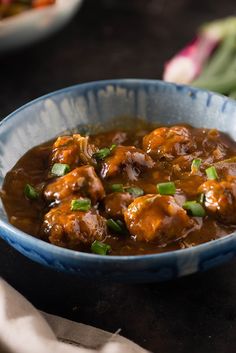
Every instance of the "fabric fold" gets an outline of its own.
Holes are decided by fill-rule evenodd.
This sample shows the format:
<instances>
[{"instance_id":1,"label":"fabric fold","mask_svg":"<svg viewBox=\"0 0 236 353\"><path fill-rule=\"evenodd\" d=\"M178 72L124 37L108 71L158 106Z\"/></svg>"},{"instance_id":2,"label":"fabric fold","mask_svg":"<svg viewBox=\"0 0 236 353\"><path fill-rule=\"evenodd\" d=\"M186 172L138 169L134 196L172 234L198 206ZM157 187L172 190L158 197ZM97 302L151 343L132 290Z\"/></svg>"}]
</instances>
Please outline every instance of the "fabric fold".
<instances>
[{"instance_id":1,"label":"fabric fold","mask_svg":"<svg viewBox=\"0 0 236 353\"><path fill-rule=\"evenodd\" d=\"M146 353L147 351L125 338L117 334L113 334L90 326L75 322L39 311L18 292L14 289L2 279L0 279L0 352L3 353Z\"/></svg>"}]
</instances>

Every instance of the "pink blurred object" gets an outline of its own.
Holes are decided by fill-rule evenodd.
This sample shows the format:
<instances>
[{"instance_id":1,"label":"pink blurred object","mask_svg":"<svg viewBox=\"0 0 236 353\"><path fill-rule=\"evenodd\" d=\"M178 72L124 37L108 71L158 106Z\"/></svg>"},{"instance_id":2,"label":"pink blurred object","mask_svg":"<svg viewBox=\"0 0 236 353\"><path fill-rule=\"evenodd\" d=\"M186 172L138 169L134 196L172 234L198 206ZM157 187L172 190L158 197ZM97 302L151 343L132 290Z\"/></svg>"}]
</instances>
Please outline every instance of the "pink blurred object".
<instances>
[{"instance_id":1,"label":"pink blurred object","mask_svg":"<svg viewBox=\"0 0 236 353\"><path fill-rule=\"evenodd\" d=\"M9 4L13 2L13 0L0 0L0 4Z\"/></svg>"},{"instance_id":2,"label":"pink blurred object","mask_svg":"<svg viewBox=\"0 0 236 353\"><path fill-rule=\"evenodd\" d=\"M218 38L211 36L207 35L207 33L202 33L197 37L183 49L179 52L170 60L165 64L163 78L166 81L187 84L194 80L200 73L204 64L208 58L219 42Z\"/></svg>"}]
</instances>

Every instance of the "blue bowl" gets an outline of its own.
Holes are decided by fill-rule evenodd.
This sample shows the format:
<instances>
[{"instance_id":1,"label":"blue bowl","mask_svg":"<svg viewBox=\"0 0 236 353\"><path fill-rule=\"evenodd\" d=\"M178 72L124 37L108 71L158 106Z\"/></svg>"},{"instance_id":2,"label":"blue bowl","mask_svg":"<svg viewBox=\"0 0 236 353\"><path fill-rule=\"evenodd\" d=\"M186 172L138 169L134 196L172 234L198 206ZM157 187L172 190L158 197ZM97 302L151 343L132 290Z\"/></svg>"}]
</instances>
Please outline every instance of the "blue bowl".
<instances>
[{"instance_id":1,"label":"blue bowl","mask_svg":"<svg viewBox=\"0 0 236 353\"><path fill-rule=\"evenodd\" d=\"M236 102L225 97L205 91L185 86L172 84L154 80L142 80L125 79L117 80L94 82L78 85L57 91L30 102L7 117L0 124L0 188L5 175L25 152L34 146L44 142L67 130L72 129L79 125L101 123L107 126L113 117L128 115L143 118L149 121L165 124L173 124L181 122L185 122L197 127L216 128L227 133L236 141ZM88 279L96 279L141 282L168 280L208 269L231 259L236 255L236 232L222 238L191 248L158 254L131 256L104 256L82 253L58 247L35 238L17 229L8 222L3 206L0 203L0 236L21 253L33 260L55 269L69 273L73 273Z\"/></svg>"}]
</instances>

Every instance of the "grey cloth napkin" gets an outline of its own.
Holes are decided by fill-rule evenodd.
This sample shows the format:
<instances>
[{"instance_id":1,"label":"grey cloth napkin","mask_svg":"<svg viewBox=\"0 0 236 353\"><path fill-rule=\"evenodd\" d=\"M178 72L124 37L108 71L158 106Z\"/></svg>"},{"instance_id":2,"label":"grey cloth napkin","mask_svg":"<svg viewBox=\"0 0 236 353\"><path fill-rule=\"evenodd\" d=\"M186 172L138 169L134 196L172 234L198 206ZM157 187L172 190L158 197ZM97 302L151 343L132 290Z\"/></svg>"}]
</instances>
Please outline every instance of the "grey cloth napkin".
<instances>
[{"instance_id":1,"label":"grey cloth napkin","mask_svg":"<svg viewBox=\"0 0 236 353\"><path fill-rule=\"evenodd\" d=\"M119 335L110 333L90 326L78 323L52 315L40 312L19 293L8 284L4 280L0 278L0 353L146 353L148 352L134 343Z\"/></svg>"}]
</instances>

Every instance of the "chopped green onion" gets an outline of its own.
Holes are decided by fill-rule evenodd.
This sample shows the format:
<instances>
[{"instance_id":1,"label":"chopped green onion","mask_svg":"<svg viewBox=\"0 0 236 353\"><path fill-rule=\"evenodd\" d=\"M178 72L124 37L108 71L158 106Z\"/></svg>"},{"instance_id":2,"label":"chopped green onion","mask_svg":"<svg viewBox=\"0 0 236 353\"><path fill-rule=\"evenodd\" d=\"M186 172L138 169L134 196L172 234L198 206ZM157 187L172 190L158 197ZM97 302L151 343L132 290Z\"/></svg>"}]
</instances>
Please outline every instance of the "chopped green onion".
<instances>
[{"instance_id":1,"label":"chopped green onion","mask_svg":"<svg viewBox=\"0 0 236 353\"><path fill-rule=\"evenodd\" d=\"M136 198L137 197L144 195L144 191L139 187L129 187L131 188L127 188L126 191L134 197Z\"/></svg>"},{"instance_id":2,"label":"chopped green onion","mask_svg":"<svg viewBox=\"0 0 236 353\"><path fill-rule=\"evenodd\" d=\"M63 176L69 172L70 170L70 166L68 164L56 163L52 166L51 173L57 176Z\"/></svg>"},{"instance_id":3,"label":"chopped green onion","mask_svg":"<svg viewBox=\"0 0 236 353\"><path fill-rule=\"evenodd\" d=\"M117 147L116 144L112 144L110 148L110 152L111 152Z\"/></svg>"},{"instance_id":4,"label":"chopped green onion","mask_svg":"<svg viewBox=\"0 0 236 353\"><path fill-rule=\"evenodd\" d=\"M91 251L96 254L103 255L107 255L107 253L111 250L111 246L102 242L100 242L96 240L92 243L91 247Z\"/></svg>"},{"instance_id":5,"label":"chopped green onion","mask_svg":"<svg viewBox=\"0 0 236 353\"><path fill-rule=\"evenodd\" d=\"M208 179L210 180L214 180L219 178L218 174L217 173L216 168L213 166L210 167L205 170L205 171Z\"/></svg>"},{"instance_id":6,"label":"chopped green onion","mask_svg":"<svg viewBox=\"0 0 236 353\"><path fill-rule=\"evenodd\" d=\"M200 204L203 204L205 200L205 194L203 193L201 193L198 198Z\"/></svg>"},{"instance_id":7,"label":"chopped green onion","mask_svg":"<svg viewBox=\"0 0 236 353\"><path fill-rule=\"evenodd\" d=\"M197 172L201 164L202 160L197 158L198 159L194 159L192 162L191 167L191 171L193 172Z\"/></svg>"},{"instance_id":8,"label":"chopped green onion","mask_svg":"<svg viewBox=\"0 0 236 353\"><path fill-rule=\"evenodd\" d=\"M74 211L81 211L86 212L90 210L91 206L91 200L89 199L76 199L71 201L71 210Z\"/></svg>"},{"instance_id":9,"label":"chopped green onion","mask_svg":"<svg viewBox=\"0 0 236 353\"><path fill-rule=\"evenodd\" d=\"M103 148L101 149L97 152L93 154L93 156L95 159L102 160L109 156L116 146L114 143L110 148Z\"/></svg>"},{"instance_id":10,"label":"chopped green onion","mask_svg":"<svg viewBox=\"0 0 236 353\"><path fill-rule=\"evenodd\" d=\"M192 216L199 217L204 217L206 213L205 210L201 204L196 201L187 201L183 204L183 208L191 212Z\"/></svg>"},{"instance_id":11,"label":"chopped green onion","mask_svg":"<svg viewBox=\"0 0 236 353\"><path fill-rule=\"evenodd\" d=\"M37 199L39 196L39 194L34 187L29 184L26 184L24 189L24 193L27 198L30 199Z\"/></svg>"},{"instance_id":12,"label":"chopped green onion","mask_svg":"<svg viewBox=\"0 0 236 353\"><path fill-rule=\"evenodd\" d=\"M123 184L113 184L111 187L111 188L113 192L124 192Z\"/></svg>"},{"instance_id":13,"label":"chopped green onion","mask_svg":"<svg viewBox=\"0 0 236 353\"><path fill-rule=\"evenodd\" d=\"M176 188L174 182L164 182L166 183L161 183L157 184L157 188L158 192L162 195L171 195L175 194L176 190Z\"/></svg>"},{"instance_id":14,"label":"chopped green onion","mask_svg":"<svg viewBox=\"0 0 236 353\"><path fill-rule=\"evenodd\" d=\"M112 219L108 219L107 222L108 229L109 228L113 231L117 233L121 233L125 230L123 228L123 224L122 222L118 220L116 221Z\"/></svg>"}]
</instances>

